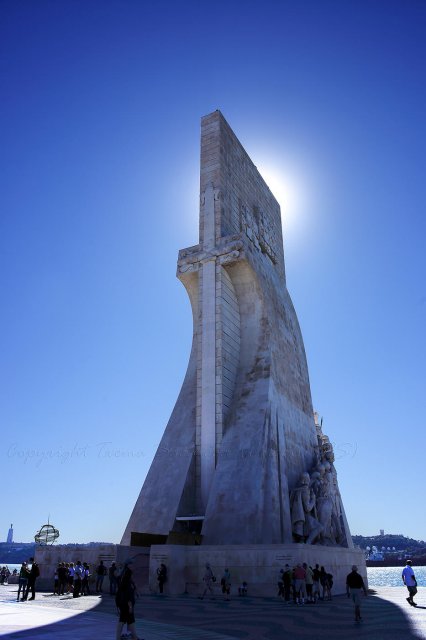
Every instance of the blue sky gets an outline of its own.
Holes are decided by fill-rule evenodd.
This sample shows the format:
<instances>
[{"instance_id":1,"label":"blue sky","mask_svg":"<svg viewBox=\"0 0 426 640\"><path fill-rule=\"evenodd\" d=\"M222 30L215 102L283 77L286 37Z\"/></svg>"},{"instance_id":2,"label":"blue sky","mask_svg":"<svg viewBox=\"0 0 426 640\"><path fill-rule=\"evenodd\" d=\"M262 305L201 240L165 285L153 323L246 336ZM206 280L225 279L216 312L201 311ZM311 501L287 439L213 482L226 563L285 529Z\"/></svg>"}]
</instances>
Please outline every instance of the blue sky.
<instances>
[{"instance_id":1,"label":"blue sky","mask_svg":"<svg viewBox=\"0 0 426 640\"><path fill-rule=\"evenodd\" d=\"M426 193L424 168L426 92L424 79L426 4L420 0L241 2L49 1L2 0L0 7L0 356L0 456L5 489L1 501L0 539L13 521L16 540L29 541L48 517L60 529L62 542L99 540L119 541L179 392L188 361L192 332L190 304L175 274L178 249L198 243L199 118L219 107L282 204L287 280L305 340L314 405L324 418L324 430L334 443L341 491L352 532L366 535L386 531L426 539L426 516L420 502L425 450L425 336L426 306L425 209Z\"/></svg>"}]
</instances>

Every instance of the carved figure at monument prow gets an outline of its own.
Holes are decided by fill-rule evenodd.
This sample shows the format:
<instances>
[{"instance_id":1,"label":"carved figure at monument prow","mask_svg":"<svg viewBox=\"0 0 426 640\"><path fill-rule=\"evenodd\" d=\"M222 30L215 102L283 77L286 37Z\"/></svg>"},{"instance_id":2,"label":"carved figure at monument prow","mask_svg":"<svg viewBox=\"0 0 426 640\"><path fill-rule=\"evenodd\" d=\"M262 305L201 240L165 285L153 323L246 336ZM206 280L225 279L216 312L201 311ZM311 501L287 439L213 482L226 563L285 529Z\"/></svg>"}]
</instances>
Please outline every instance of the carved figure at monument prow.
<instances>
[{"instance_id":1,"label":"carved figure at monument prow","mask_svg":"<svg viewBox=\"0 0 426 640\"><path fill-rule=\"evenodd\" d=\"M308 544L320 544L328 546L348 546L347 541L345 517L337 481L337 474L334 464L334 452L328 437L322 433L322 428L318 422L318 416L316 412L314 416L318 442L318 458L316 463L309 473L305 472L301 474L300 482L297 488L290 491L290 496L292 527L293 538L295 542L304 542Z\"/></svg>"}]
</instances>

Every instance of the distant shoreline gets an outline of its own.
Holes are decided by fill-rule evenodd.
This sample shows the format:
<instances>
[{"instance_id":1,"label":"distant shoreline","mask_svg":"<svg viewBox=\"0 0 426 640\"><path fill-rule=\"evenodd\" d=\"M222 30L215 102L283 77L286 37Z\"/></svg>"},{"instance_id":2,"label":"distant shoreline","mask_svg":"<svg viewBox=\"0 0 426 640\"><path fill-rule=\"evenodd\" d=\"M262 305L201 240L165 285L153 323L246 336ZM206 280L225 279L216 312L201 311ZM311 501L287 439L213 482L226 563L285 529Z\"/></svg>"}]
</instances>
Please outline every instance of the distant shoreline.
<instances>
[{"instance_id":1,"label":"distant shoreline","mask_svg":"<svg viewBox=\"0 0 426 640\"><path fill-rule=\"evenodd\" d=\"M397 560L393 559L385 560L366 560L366 567L393 567L397 568L400 567L404 567L406 563L406 559ZM426 556L422 556L417 558L415 557L410 558L412 562L412 566L426 566Z\"/></svg>"}]
</instances>

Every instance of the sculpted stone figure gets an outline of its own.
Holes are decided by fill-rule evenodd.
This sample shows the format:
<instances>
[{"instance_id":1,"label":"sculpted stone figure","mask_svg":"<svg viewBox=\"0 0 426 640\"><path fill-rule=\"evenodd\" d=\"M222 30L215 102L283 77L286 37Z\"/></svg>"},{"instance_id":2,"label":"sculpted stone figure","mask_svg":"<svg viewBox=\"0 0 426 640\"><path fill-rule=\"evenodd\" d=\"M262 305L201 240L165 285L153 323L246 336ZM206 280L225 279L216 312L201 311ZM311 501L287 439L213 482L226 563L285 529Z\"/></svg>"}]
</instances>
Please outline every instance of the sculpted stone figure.
<instances>
[{"instance_id":1,"label":"sculpted stone figure","mask_svg":"<svg viewBox=\"0 0 426 640\"><path fill-rule=\"evenodd\" d=\"M331 468L330 463L326 462L319 465L318 470L321 478L317 484L317 494L316 498L317 504L317 510L318 518L322 526L322 534L321 532L322 543L328 545L335 545L336 541L333 534L332 523L333 501L332 494L333 490L332 485Z\"/></svg>"},{"instance_id":2,"label":"sculpted stone figure","mask_svg":"<svg viewBox=\"0 0 426 640\"><path fill-rule=\"evenodd\" d=\"M299 486L290 492L291 515L293 536L298 540L303 540L311 544L320 544L328 546L347 546L343 511L337 479L337 473L333 463L334 459L333 448L327 436L323 434L320 425L316 422L318 439L318 461L311 474L305 472L301 476Z\"/></svg>"},{"instance_id":3,"label":"sculpted stone figure","mask_svg":"<svg viewBox=\"0 0 426 640\"><path fill-rule=\"evenodd\" d=\"M338 489L337 478L337 474L332 461L334 457L331 450L330 454L325 455L316 467L314 472L311 475L311 487L316 499L316 510L318 519L322 526L322 530L319 542L328 546L332 546L345 544L344 527L342 521L342 513L340 493Z\"/></svg>"},{"instance_id":4,"label":"sculpted stone figure","mask_svg":"<svg viewBox=\"0 0 426 640\"><path fill-rule=\"evenodd\" d=\"M302 473L300 479L300 486L293 490L290 495L291 518L293 535L299 540L303 540L308 544L313 544L322 532L323 528L316 516L316 500L314 492L310 485L310 477L308 473Z\"/></svg>"},{"instance_id":5,"label":"sculpted stone figure","mask_svg":"<svg viewBox=\"0 0 426 640\"><path fill-rule=\"evenodd\" d=\"M337 480L337 473L333 464L331 464L331 475L332 497L333 502L332 521L332 526L334 530L334 535L337 544L347 546L347 542L345 532L342 503Z\"/></svg>"}]
</instances>

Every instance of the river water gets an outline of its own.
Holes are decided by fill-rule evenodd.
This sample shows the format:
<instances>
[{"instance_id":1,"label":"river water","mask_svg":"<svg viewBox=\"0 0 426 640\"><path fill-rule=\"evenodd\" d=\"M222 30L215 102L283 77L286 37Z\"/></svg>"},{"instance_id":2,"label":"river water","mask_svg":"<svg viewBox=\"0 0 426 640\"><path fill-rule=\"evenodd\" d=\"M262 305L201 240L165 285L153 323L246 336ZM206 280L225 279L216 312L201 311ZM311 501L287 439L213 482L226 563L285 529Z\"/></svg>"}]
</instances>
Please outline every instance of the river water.
<instances>
[{"instance_id":1,"label":"river water","mask_svg":"<svg viewBox=\"0 0 426 640\"><path fill-rule=\"evenodd\" d=\"M368 583L369 587L401 587L403 584L401 576L403 567L368 567L367 569ZM426 586L426 566L416 567L413 567L418 586Z\"/></svg>"}]
</instances>

